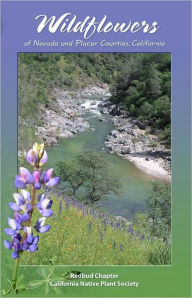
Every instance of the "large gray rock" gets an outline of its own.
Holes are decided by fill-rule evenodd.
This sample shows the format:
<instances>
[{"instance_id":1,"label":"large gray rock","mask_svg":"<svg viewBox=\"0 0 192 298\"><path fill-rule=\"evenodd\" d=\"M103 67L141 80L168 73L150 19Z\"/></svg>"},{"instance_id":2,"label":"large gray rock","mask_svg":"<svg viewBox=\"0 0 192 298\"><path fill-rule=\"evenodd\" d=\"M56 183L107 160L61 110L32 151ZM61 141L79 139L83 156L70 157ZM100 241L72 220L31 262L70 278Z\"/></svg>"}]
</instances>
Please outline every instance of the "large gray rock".
<instances>
[{"instance_id":1,"label":"large gray rock","mask_svg":"<svg viewBox=\"0 0 192 298\"><path fill-rule=\"evenodd\" d=\"M112 130L110 133L111 136L115 138L117 138L119 136L119 132L116 130Z\"/></svg>"},{"instance_id":2,"label":"large gray rock","mask_svg":"<svg viewBox=\"0 0 192 298\"><path fill-rule=\"evenodd\" d=\"M103 108L103 107L107 107L111 105L111 101L107 100L104 101L98 104L98 107Z\"/></svg>"},{"instance_id":3,"label":"large gray rock","mask_svg":"<svg viewBox=\"0 0 192 298\"><path fill-rule=\"evenodd\" d=\"M108 114L109 113L107 108L102 108L100 111L100 113L104 114Z\"/></svg>"},{"instance_id":4,"label":"large gray rock","mask_svg":"<svg viewBox=\"0 0 192 298\"><path fill-rule=\"evenodd\" d=\"M131 152L130 148L126 146L125 148L124 146L121 150L121 154L130 154Z\"/></svg>"}]
</instances>

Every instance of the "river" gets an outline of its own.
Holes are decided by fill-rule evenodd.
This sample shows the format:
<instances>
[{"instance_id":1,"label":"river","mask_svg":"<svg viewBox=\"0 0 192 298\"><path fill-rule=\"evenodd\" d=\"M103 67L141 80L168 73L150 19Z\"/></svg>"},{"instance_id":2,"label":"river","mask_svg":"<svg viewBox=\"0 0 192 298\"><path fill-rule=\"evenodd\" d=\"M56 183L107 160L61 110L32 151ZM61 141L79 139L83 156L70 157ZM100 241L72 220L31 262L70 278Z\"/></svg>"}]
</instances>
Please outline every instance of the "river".
<instances>
[{"instance_id":1,"label":"river","mask_svg":"<svg viewBox=\"0 0 192 298\"><path fill-rule=\"evenodd\" d=\"M109 164L111 173L119 177L121 184L121 193L117 195L111 194L107 195L107 200L98 203L98 205L111 214L124 217L128 219L133 219L136 213L145 211L146 207L145 202L151 191L152 188L151 181L157 181L157 179L147 174L140 170L132 163L115 154L111 154L105 145L105 138L114 127L111 121L112 116L100 114L98 107L98 103L103 99L101 96L92 96L86 99L84 106L87 111L84 116L86 120L90 123L90 127L94 130L87 130L74 136L76 137L70 138L60 139L58 147L49 147L47 151L49 156L48 166L54 167L57 161L71 159L76 155L90 149L98 150L106 154L106 158ZM104 120L103 122L100 118Z\"/></svg>"}]
</instances>

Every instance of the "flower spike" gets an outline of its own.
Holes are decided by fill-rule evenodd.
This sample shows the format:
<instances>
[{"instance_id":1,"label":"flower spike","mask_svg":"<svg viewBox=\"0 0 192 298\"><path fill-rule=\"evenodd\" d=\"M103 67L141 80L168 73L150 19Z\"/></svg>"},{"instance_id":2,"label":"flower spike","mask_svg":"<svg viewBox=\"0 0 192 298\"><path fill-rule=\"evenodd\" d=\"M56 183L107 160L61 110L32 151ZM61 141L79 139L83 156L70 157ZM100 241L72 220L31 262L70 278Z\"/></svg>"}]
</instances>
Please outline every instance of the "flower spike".
<instances>
[{"instance_id":1,"label":"flower spike","mask_svg":"<svg viewBox=\"0 0 192 298\"><path fill-rule=\"evenodd\" d=\"M44 148L44 144L39 144L35 143L32 148L26 154L26 158L29 163L34 166L34 172L32 173L27 169L23 167L19 167L19 175L15 175L15 187L20 189L20 193L13 193L14 202L9 202L9 206L12 211L14 211L14 218L8 218L8 223L9 227L4 229L4 232L11 237L11 241L7 240L4 240L4 244L5 248L12 251L11 257L14 259L20 258L21 252L28 251L32 253L37 251L38 249L39 236L33 234L34 232L43 233L47 232L51 227L50 225L45 225L46 218L52 216L53 212L51 209L53 201L42 192L37 199L37 190L40 190L43 184L48 187L52 187L58 184L61 178L57 177L52 177L53 169L46 170L42 175L40 168L42 166L47 162L48 156ZM32 227L31 222L34 208L37 208L42 217L37 220L35 227ZM26 189L29 185L32 190L31 193Z\"/></svg>"}]
</instances>

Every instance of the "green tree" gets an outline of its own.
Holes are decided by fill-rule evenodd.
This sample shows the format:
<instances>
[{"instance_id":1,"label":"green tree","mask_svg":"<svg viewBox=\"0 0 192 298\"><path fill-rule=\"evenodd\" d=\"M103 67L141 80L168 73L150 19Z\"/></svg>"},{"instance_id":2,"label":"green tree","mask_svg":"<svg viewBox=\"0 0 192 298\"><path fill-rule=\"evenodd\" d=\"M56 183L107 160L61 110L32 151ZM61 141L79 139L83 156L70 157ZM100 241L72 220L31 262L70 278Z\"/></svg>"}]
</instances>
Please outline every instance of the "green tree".
<instances>
[{"instance_id":1,"label":"green tree","mask_svg":"<svg viewBox=\"0 0 192 298\"><path fill-rule=\"evenodd\" d=\"M88 151L79 155L73 160L69 162L61 161L57 163L57 171L60 176L62 181L70 183L72 189L72 193L75 194L78 189L83 186L83 190L85 190L85 197L87 202L95 203L95 202L105 198L105 194L106 195L111 192L117 193L120 187L120 183L117 177L110 174L110 171L104 155L101 153L93 151Z\"/></svg>"},{"instance_id":2,"label":"green tree","mask_svg":"<svg viewBox=\"0 0 192 298\"><path fill-rule=\"evenodd\" d=\"M149 222L151 234L156 237L161 238L165 241L168 241L170 237L171 227L171 193L170 186L156 182L153 185L152 192L148 199L146 200L147 208L148 208L147 215Z\"/></svg>"},{"instance_id":3,"label":"green tree","mask_svg":"<svg viewBox=\"0 0 192 298\"><path fill-rule=\"evenodd\" d=\"M164 53L151 53L153 54L145 53L138 53L133 55L129 54L126 61L122 66L122 70L118 74L116 79L111 88L112 96L111 100L115 103L121 105L127 110L128 116L134 117L148 123L154 133L159 133L168 145L170 145L171 134L169 128L171 121L170 117L171 115L171 59L170 54Z\"/></svg>"},{"instance_id":4,"label":"green tree","mask_svg":"<svg viewBox=\"0 0 192 298\"><path fill-rule=\"evenodd\" d=\"M72 189L72 195L75 195L76 191L85 183L87 176L87 175L83 168L82 169L80 165L77 160L78 159L75 159L71 161L60 161L56 164L58 173L60 177L63 182L68 182L70 185Z\"/></svg>"}]
</instances>

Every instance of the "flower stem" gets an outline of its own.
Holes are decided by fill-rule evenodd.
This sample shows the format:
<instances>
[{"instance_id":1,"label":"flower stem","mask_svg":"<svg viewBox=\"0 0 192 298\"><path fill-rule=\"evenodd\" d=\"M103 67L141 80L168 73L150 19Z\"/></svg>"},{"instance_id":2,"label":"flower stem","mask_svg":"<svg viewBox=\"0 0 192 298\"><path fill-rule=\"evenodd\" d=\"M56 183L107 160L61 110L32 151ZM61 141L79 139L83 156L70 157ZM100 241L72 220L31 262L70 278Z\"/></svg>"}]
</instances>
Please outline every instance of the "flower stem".
<instances>
[{"instance_id":1,"label":"flower stem","mask_svg":"<svg viewBox=\"0 0 192 298\"><path fill-rule=\"evenodd\" d=\"M26 221L26 226L30 226L30 224L32 217L33 212L35 204L36 190L33 186L32 195L32 209L30 213L30 216L27 222ZM27 234L28 233L24 232L21 242L22 243L26 240L27 236Z\"/></svg>"},{"instance_id":2,"label":"flower stem","mask_svg":"<svg viewBox=\"0 0 192 298\"><path fill-rule=\"evenodd\" d=\"M13 273L12 283L13 289L16 289L17 279L18 268L19 268L20 257L15 260L15 261Z\"/></svg>"},{"instance_id":3,"label":"flower stem","mask_svg":"<svg viewBox=\"0 0 192 298\"><path fill-rule=\"evenodd\" d=\"M17 279L17 275L20 261L21 255L21 251L19 257L19 259L18 257L15 261L13 272L12 285L14 290L15 288L16 290ZM32 208L29 219L28 220L26 224L28 226L29 226L31 221L34 208L35 204L36 190L33 186L32 197ZM26 231L23 235L21 242L22 243L23 243L27 236L27 235Z\"/></svg>"},{"instance_id":4,"label":"flower stem","mask_svg":"<svg viewBox=\"0 0 192 298\"><path fill-rule=\"evenodd\" d=\"M36 190L33 186L32 197L32 209L30 215L30 217L27 223L27 225L29 225L31 221L34 208L35 204Z\"/></svg>"}]
</instances>

